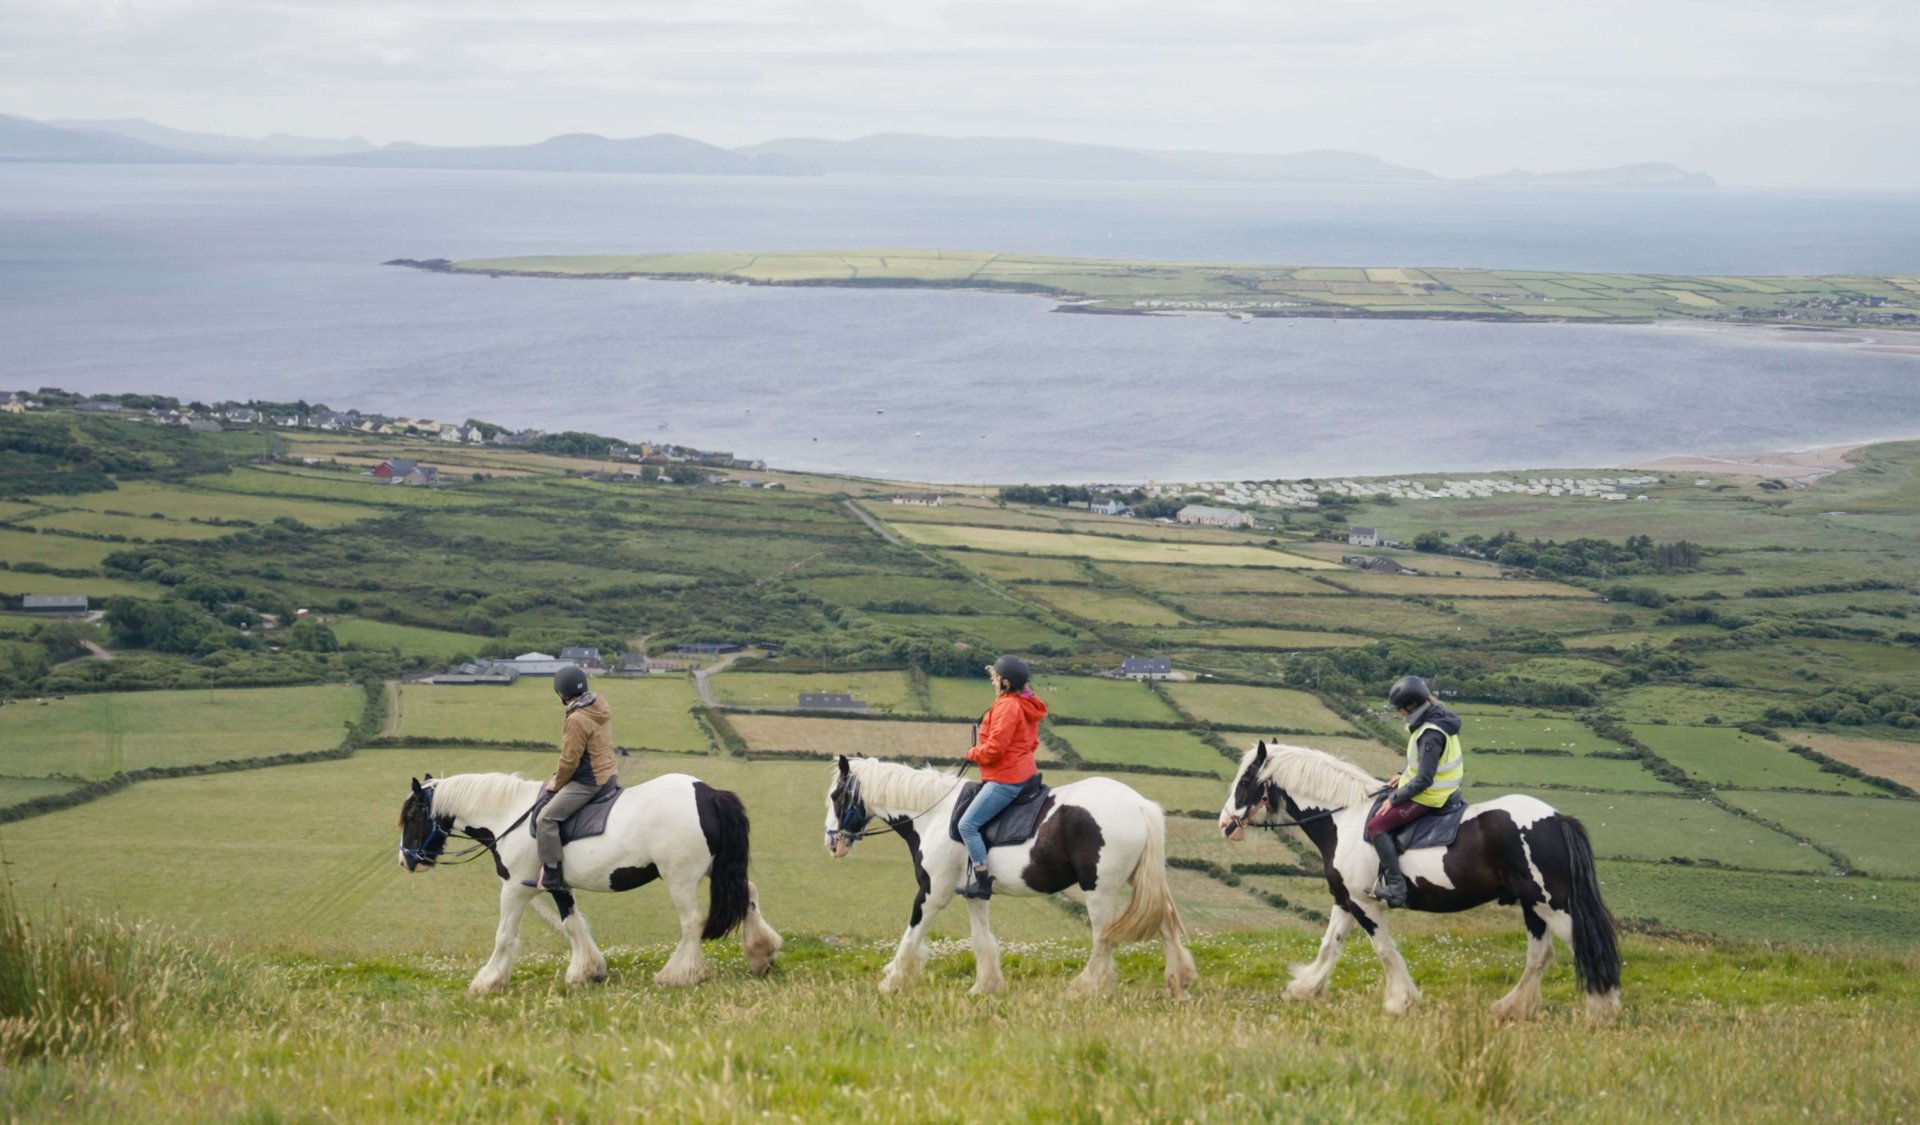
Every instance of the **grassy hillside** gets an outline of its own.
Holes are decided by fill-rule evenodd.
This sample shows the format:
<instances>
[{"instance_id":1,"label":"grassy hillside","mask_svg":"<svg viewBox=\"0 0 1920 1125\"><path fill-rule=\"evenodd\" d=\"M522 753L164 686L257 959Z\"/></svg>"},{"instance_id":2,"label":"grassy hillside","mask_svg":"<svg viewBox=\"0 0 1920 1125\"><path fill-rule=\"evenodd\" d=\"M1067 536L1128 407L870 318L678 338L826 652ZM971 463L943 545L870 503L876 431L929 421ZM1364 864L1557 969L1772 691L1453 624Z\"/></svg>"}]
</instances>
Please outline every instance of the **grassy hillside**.
<instances>
[{"instance_id":1,"label":"grassy hillside","mask_svg":"<svg viewBox=\"0 0 1920 1125\"><path fill-rule=\"evenodd\" d=\"M808 252L547 256L460 261L447 268L456 273L569 277L715 278L751 284L1006 289L1076 299L1082 308L1106 312L1207 312L1265 316L1377 316L1520 320L1619 320L1680 319L1831 324L1920 324L1920 277L1742 277L1572 273L1562 271L1296 267L1257 264L1127 261L961 251L886 249Z\"/></svg>"}]
</instances>

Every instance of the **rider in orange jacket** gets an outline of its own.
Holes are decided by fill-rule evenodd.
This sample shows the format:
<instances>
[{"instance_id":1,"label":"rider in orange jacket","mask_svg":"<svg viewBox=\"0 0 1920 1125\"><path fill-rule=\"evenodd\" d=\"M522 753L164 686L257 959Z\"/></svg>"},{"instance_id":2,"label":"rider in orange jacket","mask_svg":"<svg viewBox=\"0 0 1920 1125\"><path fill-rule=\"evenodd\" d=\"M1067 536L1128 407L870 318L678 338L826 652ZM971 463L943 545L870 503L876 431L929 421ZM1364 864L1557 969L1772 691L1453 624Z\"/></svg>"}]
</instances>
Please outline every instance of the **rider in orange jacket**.
<instances>
[{"instance_id":1,"label":"rider in orange jacket","mask_svg":"<svg viewBox=\"0 0 1920 1125\"><path fill-rule=\"evenodd\" d=\"M965 898L990 899L992 879L987 870L987 850L979 830L1005 808L1036 773L1034 759L1038 744L1038 725L1047 713L1047 706L1027 687L1031 673L1025 662L1016 656L1004 655L986 669L1000 695L977 729L976 744L968 751L967 760L980 766L982 787L962 817L958 829L971 861L972 881L959 890Z\"/></svg>"}]
</instances>

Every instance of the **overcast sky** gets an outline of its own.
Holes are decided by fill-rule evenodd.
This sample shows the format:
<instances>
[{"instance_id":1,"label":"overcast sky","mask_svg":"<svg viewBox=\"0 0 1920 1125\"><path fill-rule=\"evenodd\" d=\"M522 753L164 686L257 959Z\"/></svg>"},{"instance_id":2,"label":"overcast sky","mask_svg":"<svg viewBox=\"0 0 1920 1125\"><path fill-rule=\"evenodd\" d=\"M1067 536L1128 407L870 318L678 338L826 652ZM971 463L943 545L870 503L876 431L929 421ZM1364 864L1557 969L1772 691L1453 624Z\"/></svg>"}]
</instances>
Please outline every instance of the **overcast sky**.
<instances>
[{"instance_id":1,"label":"overcast sky","mask_svg":"<svg viewBox=\"0 0 1920 1125\"><path fill-rule=\"evenodd\" d=\"M1920 3L1786 0L1457 0L1441 4L1401 0L965 0L95 0L0 0L0 111L40 118L140 116L178 127L252 135L275 131L435 143L516 143L576 130L623 136L674 131L729 146L790 135L849 137L880 131L1032 136L1130 145L1266 152L1345 147L1450 176L1669 160L1732 184L1920 188Z\"/></svg>"}]
</instances>

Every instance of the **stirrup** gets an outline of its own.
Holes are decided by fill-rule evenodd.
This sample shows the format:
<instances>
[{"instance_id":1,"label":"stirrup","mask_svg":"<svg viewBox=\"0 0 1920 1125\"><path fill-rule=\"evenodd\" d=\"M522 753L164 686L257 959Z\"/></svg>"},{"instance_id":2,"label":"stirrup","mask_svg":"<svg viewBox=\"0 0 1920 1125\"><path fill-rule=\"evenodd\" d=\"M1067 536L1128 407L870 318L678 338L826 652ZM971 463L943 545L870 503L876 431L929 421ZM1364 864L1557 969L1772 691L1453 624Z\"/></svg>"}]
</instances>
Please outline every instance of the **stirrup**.
<instances>
[{"instance_id":1,"label":"stirrup","mask_svg":"<svg viewBox=\"0 0 1920 1125\"><path fill-rule=\"evenodd\" d=\"M533 878L521 880L521 885L543 891L565 891L571 889L564 876L560 865L543 865Z\"/></svg>"},{"instance_id":2,"label":"stirrup","mask_svg":"<svg viewBox=\"0 0 1920 1125\"><path fill-rule=\"evenodd\" d=\"M1407 904L1407 892L1405 891L1396 896L1387 889L1384 880L1377 879L1375 883L1364 891L1367 896L1383 903L1390 908L1405 908Z\"/></svg>"}]
</instances>

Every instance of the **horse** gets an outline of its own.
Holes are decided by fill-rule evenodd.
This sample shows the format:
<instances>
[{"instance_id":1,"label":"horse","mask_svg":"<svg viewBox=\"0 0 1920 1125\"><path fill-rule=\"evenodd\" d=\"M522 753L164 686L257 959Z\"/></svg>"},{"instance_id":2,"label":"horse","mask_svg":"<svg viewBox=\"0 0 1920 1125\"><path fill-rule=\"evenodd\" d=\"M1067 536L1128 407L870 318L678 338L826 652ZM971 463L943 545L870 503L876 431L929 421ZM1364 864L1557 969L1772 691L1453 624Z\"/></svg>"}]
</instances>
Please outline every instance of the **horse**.
<instances>
[{"instance_id":1,"label":"horse","mask_svg":"<svg viewBox=\"0 0 1920 1125\"><path fill-rule=\"evenodd\" d=\"M1184 927L1167 883L1164 815L1161 807L1120 782L1096 776L1053 789L1035 836L1024 843L991 848L988 859L996 895L1053 895L1077 884L1084 893L1092 934L1092 955L1072 987L1081 994L1097 993L1118 982L1115 947L1159 935L1165 950L1165 983L1170 995L1181 998L1198 974L1184 942ZM870 758L840 757L827 795L826 846L832 858L844 858L876 817L907 844L918 886L907 927L879 985L881 992L904 991L930 957L928 935L933 919L954 896L970 865L964 846L950 837L949 826L962 781L953 774ZM977 969L972 994L990 994L1004 989L998 943L989 926L989 900L966 900ZM1121 884L1131 884L1131 897L1122 904Z\"/></svg>"},{"instance_id":2,"label":"horse","mask_svg":"<svg viewBox=\"0 0 1920 1125\"><path fill-rule=\"evenodd\" d=\"M1552 957L1554 936L1570 948L1590 1019L1606 1023L1619 1011L1620 963L1613 920L1602 899L1588 836L1580 821L1531 796L1511 794L1466 806L1457 838L1450 846L1412 849L1402 854L1402 868L1410 886L1409 909L1450 914L1492 901L1520 905L1528 937L1526 965L1519 982L1490 1009L1495 1019L1529 1018L1541 1009L1541 978ZM1419 992L1386 926L1386 908L1358 893L1377 879L1380 860L1363 836L1372 798L1384 785L1355 764L1315 749L1261 742L1243 755L1219 819L1225 836L1240 841L1247 825L1276 827L1276 813L1300 827L1320 851L1334 906L1315 961L1294 968L1286 999L1322 998L1345 938L1356 923L1370 937L1386 974L1384 1009L1391 1014L1403 1013L1419 1000Z\"/></svg>"},{"instance_id":3,"label":"horse","mask_svg":"<svg viewBox=\"0 0 1920 1125\"><path fill-rule=\"evenodd\" d=\"M576 909L573 891L622 892L663 880L679 916L680 940L673 955L653 979L657 985L683 987L698 984L709 972L701 944L739 928L748 965L756 975L767 975L783 940L759 912L757 889L747 877L750 825L740 798L685 774L666 774L625 790L612 805L603 834L566 844L564 868L571 889L551 891L571 953L567 983L600 982L607 976L606 959L594 942L584 915ZM526 829L529 812L544 783L505 773L476 773L414 781L401 809L400 863L409 873L440 864L448 840L457 833L476 843L463 854L490 853L500 882L500 917L491 956L472 979L468 990L476 995L505 989L513 966L523 910L542 892L521 884L540 870L535 840ZM710 877L709 903L703 911L696 895L701 877Z\"/></svg>"}]
</instances>

